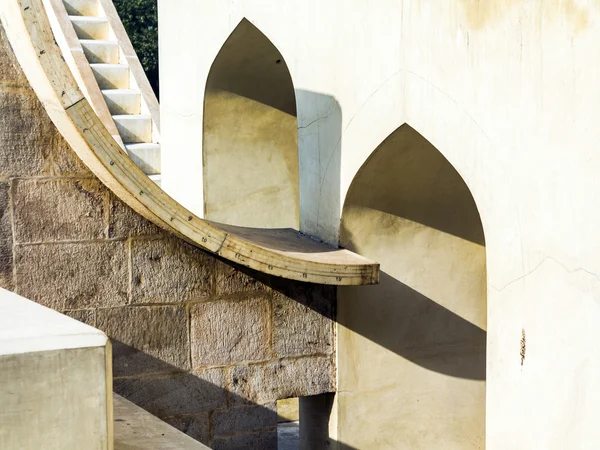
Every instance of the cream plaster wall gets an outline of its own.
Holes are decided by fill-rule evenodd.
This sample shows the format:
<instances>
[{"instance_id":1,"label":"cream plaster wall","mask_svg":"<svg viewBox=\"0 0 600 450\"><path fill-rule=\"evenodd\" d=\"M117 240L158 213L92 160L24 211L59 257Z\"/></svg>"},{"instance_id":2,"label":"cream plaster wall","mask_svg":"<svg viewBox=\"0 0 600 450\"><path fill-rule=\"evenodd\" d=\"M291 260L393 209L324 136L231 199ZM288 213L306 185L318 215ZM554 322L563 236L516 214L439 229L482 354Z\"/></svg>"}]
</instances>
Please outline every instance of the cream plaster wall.
<instances>
[{"instance_id":1,"label":"cream plaster wall","mask_svg":"<svg viewBox=\"0 0 600 450\"><path fill-rule=\"evenodd\" d=\"M297 124L295 117L264 104L226 91L212 91L206 98L204 132L204 177L205 219L235 225L272 228L298 228L298 158L296 132Z\"/></svg>"},{"instance_id":2,"label":"cream plaster wall","mask_svg":"<svg viewBox=\"0 0 600 450\"><path fill-rule=\"evenodd\" d=\"M379 285L338 291L338 440L352 448L403 449L481 449L485 444L486 297L484 236L477 210L469 191L458 174L437 150L409 126L403 125L379 146L357 175L347 196L342 215L341 245L381 262L381 281Z\"/></svg>"},{"instance_id":3,"label":"cream plaster wall","mask_svg":"<svg viewBox=\"0 0 600 450\"><path fill-rule=\"evenodd\" d=\"M277 46L289 66L296 91L299 133L300 228L335 243L338 239L342 205L356 173L377 146L404 122L410 125L439 150L457 170L473 195L485 230L487 274L487 365L486 442L488 449L594 449L600 437L596 418L600 412L600 355L598 351L600 311L600 271L597 204L600 197L597 110L600 93L600 5L596 0L466 1L429 2L422 0L352 0L228 1L160 0L161 89L165 187L186 205L200 212L202 205L194 204L202 193L201 143L197 132L202 126L203 91L211 63L229 34L245 16Z\"/></svg>"}]
</instances>

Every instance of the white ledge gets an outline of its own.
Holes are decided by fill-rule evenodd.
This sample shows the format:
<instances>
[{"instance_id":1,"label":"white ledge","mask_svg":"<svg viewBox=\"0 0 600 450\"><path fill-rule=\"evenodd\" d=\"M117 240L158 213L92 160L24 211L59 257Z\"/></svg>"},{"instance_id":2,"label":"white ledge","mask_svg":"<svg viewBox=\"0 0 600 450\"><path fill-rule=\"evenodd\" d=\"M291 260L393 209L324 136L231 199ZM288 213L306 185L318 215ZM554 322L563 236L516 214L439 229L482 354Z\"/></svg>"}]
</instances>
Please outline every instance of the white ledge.
<instances>
[{"instance_id":1,"label":"white ledge","mask_svg":"<svg viewBox=\"0 0 600 450\"><path fill-rule=\"evenodd\" d=\"M104 333L92 327L36 303L4 289L0 289L0 355L19 354L65 349L97 347L102 347L106 345L108 339Z\"/></svg>"}]
</instances>

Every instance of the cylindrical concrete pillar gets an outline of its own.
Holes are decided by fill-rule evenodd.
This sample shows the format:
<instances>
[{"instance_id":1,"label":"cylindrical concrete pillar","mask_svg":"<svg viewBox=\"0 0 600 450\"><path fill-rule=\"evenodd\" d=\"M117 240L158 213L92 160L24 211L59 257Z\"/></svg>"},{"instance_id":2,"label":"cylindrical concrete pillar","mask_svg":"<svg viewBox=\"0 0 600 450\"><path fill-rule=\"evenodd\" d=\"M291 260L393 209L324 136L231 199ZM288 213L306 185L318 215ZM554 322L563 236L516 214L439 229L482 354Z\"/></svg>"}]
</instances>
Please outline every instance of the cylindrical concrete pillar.
<instances>
[{"instance_id":1,"label":"cylindrical concrete pillar","mask_svg":"<svg viewBox=\"0 0 600 450\"><path fill-rule=\"evenodd\" d=\"M299 405L300 429L299 438L300 441L299 450L333 450L332 442L329 436L329 424L335 395L333 392L319 395L303 397L299 397Z\"/></svg>"}]
</instances>

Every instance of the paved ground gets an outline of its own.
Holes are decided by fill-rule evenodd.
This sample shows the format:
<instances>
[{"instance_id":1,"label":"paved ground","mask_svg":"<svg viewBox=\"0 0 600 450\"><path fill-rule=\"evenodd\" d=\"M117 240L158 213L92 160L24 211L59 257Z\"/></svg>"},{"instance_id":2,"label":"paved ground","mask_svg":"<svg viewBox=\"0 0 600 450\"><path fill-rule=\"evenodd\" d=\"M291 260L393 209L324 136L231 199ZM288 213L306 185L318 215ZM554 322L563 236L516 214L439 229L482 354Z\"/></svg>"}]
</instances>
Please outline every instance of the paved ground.
<instances>
[{"instance_id":1,"label":"paved ground","mask_svg":"<svg viewBox=\"0 0 600 450\"><path fill-rule=\"evenodd\" d=\"M280 423L278 426L278 450L298 450L299 446L299 422L289 422L287 423Z\"/></svg>"},{"instance_id":2,"label":"paved ground","mask_svg":"<svg viewBox=\"0 0 600 450\"><path fill-rule=\"evenodd\" d=\"M114 393L113 399L114 407L114 420L115 450L210 450L208 447L177 430L141 408Z\"/></svg>"}]
</instances>

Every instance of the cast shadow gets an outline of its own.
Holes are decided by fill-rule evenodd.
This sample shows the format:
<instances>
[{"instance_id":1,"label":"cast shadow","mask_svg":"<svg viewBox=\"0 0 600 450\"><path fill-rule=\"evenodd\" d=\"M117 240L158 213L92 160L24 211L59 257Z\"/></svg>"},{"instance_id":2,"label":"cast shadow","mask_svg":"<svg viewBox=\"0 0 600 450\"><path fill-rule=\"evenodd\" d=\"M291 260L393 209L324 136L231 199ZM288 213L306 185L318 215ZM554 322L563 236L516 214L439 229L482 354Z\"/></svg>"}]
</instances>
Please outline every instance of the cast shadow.
<instances>
[{"instance_id":1,"label":"cast shadow","mask_svg":"<svg viewBox=\"0 0 600 450\"><path fill-rule=\"evenodd\" d=\"M486 379L486 332L482 329L386 273L382 271L379 285L355 287L341 287L339 293L342 301L350 303L348 316L338 315L337 320L343 326L396 354L428 370L454 377L482 381Z\"/></svg>"},{"instance_id":2,"label":"cast shadow","mask_svg":"<svg viewBox=\"0 0 600 450\"><path fill-rule=\"evenodd\" d=\"M248 450L278 450L278 437L277 433L278 417L276 409L258 404L226 389L224 381L217 374L218 370L207 369L196 374L184 371L155 357L134 348L117 340L111 339L113 350L113 391L212 449L217 450L243 449ZM353 450L345 446L334 447L338 443L330 442L331 448ZM119 443L119 435L115 434L115 443ZM116 422L124 419L116 416Z\"/></svg>"},{"instance_id":3,"label":"cast shadow","mask_svg":"<svg viewBox=\"0 0 600 450\"><path fill-rule=\"evenodd\" d=\"M337 287L297 282L257 273L249 269L235 265L236 269L246 273L271 288L347 328L394 353L429 370L455 377L476 380L486 380L486 331L466 320L386 273L381 271L380 284L369 286ZM337 314L336 294L342 294L344 302L352 302L352 316L344 317ZM356 320L367 316L370 320Z\"/></svg>"}]
</instances>

